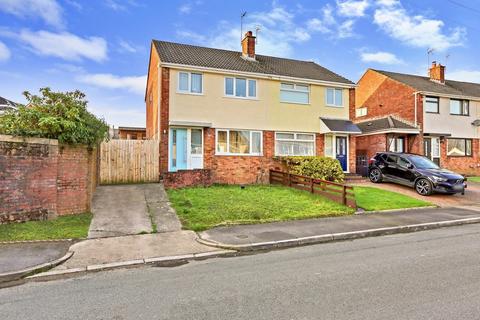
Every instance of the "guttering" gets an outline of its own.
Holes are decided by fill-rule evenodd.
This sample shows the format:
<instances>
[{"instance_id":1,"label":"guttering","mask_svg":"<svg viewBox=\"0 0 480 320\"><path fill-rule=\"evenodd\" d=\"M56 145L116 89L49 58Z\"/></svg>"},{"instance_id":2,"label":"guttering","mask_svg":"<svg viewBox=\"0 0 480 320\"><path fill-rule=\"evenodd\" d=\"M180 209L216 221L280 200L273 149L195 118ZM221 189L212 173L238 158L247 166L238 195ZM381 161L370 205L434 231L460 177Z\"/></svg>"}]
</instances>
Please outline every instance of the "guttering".
<instances>
[{"instance_id":1,"label":"guttering","mask_svg":"<svg viewBox=\"0 0 480 320\"><path fill-rule=\"evenodd\" d=\"M167 67L175 69L187 70L200 71L207 71L212 73L225 74L229 74L240 75L246 77L253 77L261 79L266 79L284 81L303 82L301 83L314 84L334 87L341 88L355 88L358 86L355 84L350 84L335 82L302 78L293 77L259 73L251 72L247 72L232 70L215 68L196 66L185 65L181 64L169 63L161 63L161 66Z\"/></svg>"},{"instance_id":2,"label":"guttering","mask_svg":"<svg viewBox=\"0 0 480 320\"><path fill-rule=\"evenodd\" d=\"M433 96L443 97L447 98L460 99L469 100L480 101L480 97L467 96L463 95L456 95L439 93L422 91L420 91L416 93L420 93L424 95Z\"/></svg>"}]
</instances>

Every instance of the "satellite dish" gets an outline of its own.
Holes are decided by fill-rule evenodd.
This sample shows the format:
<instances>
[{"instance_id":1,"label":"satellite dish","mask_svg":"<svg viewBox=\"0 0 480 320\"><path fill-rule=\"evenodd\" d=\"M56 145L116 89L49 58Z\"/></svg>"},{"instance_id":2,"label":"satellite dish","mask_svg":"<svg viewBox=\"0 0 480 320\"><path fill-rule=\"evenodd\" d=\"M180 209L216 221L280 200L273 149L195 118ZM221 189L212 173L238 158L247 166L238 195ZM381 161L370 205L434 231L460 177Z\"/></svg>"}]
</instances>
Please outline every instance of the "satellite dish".
<instances>
[{"instance_id":1,"label":"satellite dish","mask_svg":"<svg viewBox=\"0 0 480 320\"><path fill-rule=\"evenodd\" d=\"M473 126L480 127L480 119L478 119L474 121L472 123Z\"/></svg>"}]
</instances>

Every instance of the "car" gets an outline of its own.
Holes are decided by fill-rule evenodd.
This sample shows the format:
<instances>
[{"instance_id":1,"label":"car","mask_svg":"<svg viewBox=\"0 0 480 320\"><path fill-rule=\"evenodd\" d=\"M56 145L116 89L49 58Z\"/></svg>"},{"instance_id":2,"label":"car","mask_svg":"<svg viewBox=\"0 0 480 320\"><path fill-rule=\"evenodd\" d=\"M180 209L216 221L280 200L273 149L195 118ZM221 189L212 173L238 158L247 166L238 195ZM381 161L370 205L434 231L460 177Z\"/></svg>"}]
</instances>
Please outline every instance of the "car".
<instances>
[{"instance_id":1,"label":"car","mask_svg":"<svg viewBox=\"0 0 480 320\"><path fill-rule=\"evenodd\" d=\"M465 177L461 175L442 168L426 157L420 155L414 154L390 152L380 152L368 161L368 176L371 182L378 183L385 181L391 182L415 188L417 193L423 196L428 196L435 192L440 193L449 194L464 193L467 186Z\"/></svg>"}]
</instances>

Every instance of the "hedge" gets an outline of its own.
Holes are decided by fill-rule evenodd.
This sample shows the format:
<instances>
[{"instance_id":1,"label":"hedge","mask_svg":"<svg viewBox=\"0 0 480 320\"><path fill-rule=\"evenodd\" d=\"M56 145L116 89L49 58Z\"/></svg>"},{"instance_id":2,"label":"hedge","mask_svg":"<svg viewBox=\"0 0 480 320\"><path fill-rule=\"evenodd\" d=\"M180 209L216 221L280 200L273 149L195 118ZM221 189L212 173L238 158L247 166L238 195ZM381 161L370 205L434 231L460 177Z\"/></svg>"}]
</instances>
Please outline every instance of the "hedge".
<instances>
[{"instance_id":1,"label":"hedge","mask_svg":"<svg viewBox=\"0 0 480 320\"><path fill-rule=\"evenodd\" d=\"M329 157L307 156L292 156L290 157L279 157L276 159L283 162L286 166L289 173L306 176L318 179L336 182L343 182L345 177L343 170L338 160Z\"/></svg>"}]
</instances>

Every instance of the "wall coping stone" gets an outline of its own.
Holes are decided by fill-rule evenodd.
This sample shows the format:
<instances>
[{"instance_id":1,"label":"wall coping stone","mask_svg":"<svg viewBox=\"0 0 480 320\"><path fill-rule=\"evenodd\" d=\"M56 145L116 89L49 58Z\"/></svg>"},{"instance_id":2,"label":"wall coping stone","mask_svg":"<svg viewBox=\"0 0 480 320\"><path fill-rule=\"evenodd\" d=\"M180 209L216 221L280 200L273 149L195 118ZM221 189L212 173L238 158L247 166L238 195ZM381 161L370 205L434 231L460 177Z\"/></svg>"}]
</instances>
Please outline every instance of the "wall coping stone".
<instances>
[{"instance_id":1,"label":"wall coping stone","mask_svg":"<svg viewBox=\"0 0 480 320\"><path fill-rule=\"evenodd\" d=\"M5 142L29 143L33 144L58 145L58 140L54 139L41 138L29 137L14 136L8 135L1 135L0 133L0 141Z\"/></svg>"}]
</instances>

